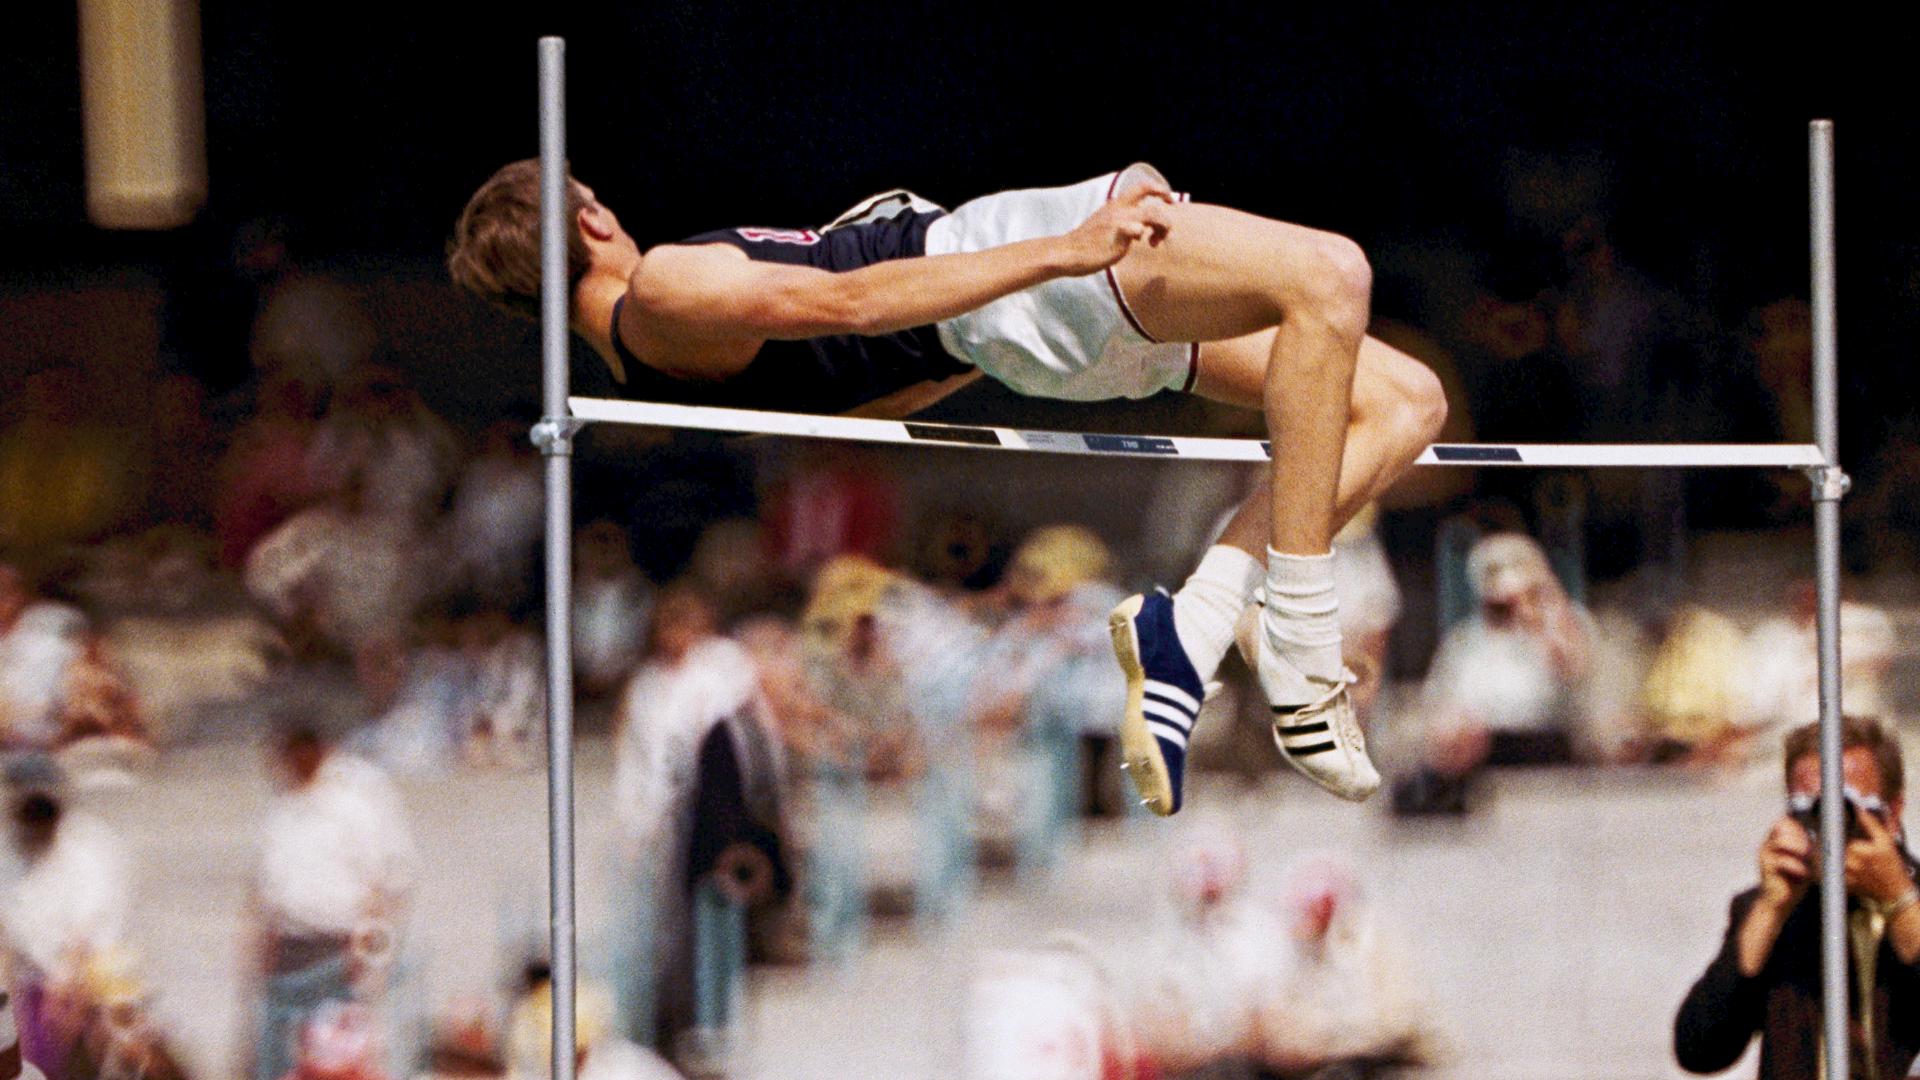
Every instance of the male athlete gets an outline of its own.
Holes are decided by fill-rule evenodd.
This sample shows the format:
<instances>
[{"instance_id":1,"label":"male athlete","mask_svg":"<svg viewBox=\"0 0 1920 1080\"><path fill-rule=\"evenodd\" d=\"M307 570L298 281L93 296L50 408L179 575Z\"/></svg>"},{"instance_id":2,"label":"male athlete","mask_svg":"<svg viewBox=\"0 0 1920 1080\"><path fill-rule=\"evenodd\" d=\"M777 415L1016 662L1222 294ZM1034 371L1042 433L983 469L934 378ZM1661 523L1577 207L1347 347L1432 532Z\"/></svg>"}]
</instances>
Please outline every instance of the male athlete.
<instances>
[{"instance_id":1,"label":"male athlete","mask_svg":"<svg viewBox=\"0 0 1920 1080\"><path fill-rule=\"evenodd\" d=\"M643 251L589 187L569 181L571 324L605 362L575 383L580 394L793 411L902 415L930 403L978 370L1028 395L1090 401L1177 389L1264 411L1273 449L1271 472L1178 592L1131 596L1111 616L1115 649L1130 686L1121 739L1124 761L1148 808L1164 816L1180 808L1185 751L1207 687L1249 605L1262 603L1257 629L1240 641L1272 710L1275 742L1292 765L1338 796L1363 800L1379 786L1350 702L1338 624L1331 539L1344 521L1398 477L1438 432L1447 408L1436 377L1417 361L1367 336L1371 268L1350 239L1177 196L1152 167L1139 165L1068 187L1000 192L946 211L904 191L875 197L823 229L734 228ZM457 284L496 303L534 314L538 295L538 162L520 161L497 172L467 203L448 251Z\"/></svg>"}]
</instances>

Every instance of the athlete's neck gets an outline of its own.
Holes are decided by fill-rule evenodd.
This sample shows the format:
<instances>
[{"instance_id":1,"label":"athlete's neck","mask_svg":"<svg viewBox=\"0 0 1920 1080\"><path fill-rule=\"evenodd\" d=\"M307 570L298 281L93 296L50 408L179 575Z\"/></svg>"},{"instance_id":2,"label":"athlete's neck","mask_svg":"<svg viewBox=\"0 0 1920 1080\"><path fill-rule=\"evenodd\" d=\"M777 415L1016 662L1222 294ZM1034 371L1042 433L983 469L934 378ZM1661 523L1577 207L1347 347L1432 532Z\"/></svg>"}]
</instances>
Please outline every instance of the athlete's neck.
<instances>
[{"instance_id":1,"label":"athlete's neck","mask_svg":"<svg viewBox=\"0 0 1920 1080\"><path fill-rule=\"evenodd\" d=\"M614 265L615 260L596 259L574 290L571 314L571 328L590 344L608 366L617 381L626 382L625 366L614 347L612 323L615 305L626 292L631 274L638 268L639 258L617 260L621 265Z\"/></svg>"}]
</instances>

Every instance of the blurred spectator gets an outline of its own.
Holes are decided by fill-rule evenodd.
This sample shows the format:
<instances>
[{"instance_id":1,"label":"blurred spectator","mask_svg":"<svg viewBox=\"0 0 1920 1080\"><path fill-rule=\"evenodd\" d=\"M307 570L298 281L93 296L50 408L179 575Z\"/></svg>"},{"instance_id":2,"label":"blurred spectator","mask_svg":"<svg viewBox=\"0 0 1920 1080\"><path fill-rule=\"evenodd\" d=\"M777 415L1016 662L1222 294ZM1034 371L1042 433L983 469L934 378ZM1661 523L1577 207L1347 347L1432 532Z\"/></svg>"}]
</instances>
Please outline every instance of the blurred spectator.
<instances>
[{"instance_id":1,"label":"blurred spectator","mask_svg":"<svg viewBox=\"0 0 1920 1080\"><path fill-rule=\"evenodd\" d=\"M355 474L335 497L288 520L252 550L245 565L245 583L249 593L282 625L297 656L332 650L348 654L408 626L426 589L428 551L409 518L383 511L369 501L365 478Z\"/></svg>"},{"instance_id":2,"label":"blurred spectator","mask_svg":"<svg viewBox=\"0 0 1920 1080\"><path fill-rule=\"evenodd\" d=\"M823 700L860 724L869 774L911 782L905 791L914 836L909 854L892 845L894 856L905 854L913 866L913 910L917 919L938 924L958 917L970 900L976 878L976 823L980 741L976 693L985 662L986 630L963 602L865 559L848 555L825 565L816 576L802 624L803 648L814 685ZM869 823L879 828L894 822L875 813Z\"/></svg>"},{"instance_id":3,"label":"blurred spectator","mask_svg":"<svg viewBox=\"0 0 1920 1080\"><path fill-rule=\"evenodd\" d=\"M736 643L718 634L714 606L698 587L684 581L663 588L655 608L647 656L622 697L615 751L615 812L622 827L626 885L620 929L622 1018L626 1032L657 1045L673 1046L709 1018L701 1014L715 983L739 978L702 946L713 929L706 918L731 919L724 908L739 912L786 896L791 888L783 854L781 770L751 657Z\"/></svg>"},{"instance_id":4,"label":"blurred spectator","mask_svg":"<svg viewBox=\"0 0 1920 1080\"><path fill-rule=\"evenodd\" d=\"M546 728L545 665L540 640L530 631L514 623L503 611L480 612L462 621L458 628L461 656L472 672L471 696L464 705L462 729L464 756L470 765L529 769L543 759Z\"/></svg>"},{"instance_id":5,"label":"blurred spectator","mask_svg":"<svg viewBox=\"0 0 1920 1080\"><path fill-rule=\"evenodd\" d=\"M285 376L326 390L341 386L376 353L379 334L353 290L338 280L309 271L294 259L283 229L275 222L266 222L252 235L236 236L235 259L258 284L258 299L249 350L254 366L264 381Z\"/></svg>"},{"instance_id":6,"label":"blurred spectator","mask_svg":"<svg viewBox=\"0 0 1920 1080\"><path fill-rule=\"evenodd\" d=\"M80 653L68 670L62 692L57 745L65 750L84 743L91 753L113 756L115 747L122 754L138 754L152 745L141 706L109 654L105 640L98 634L88 633Z\"/></svg>"},{"instance_id":7,"label":"blurred spectator","mask_svg":"<svg viewBox=\"0 0 1920 1080\"><path fill-rule=\"evenodd\" d=\"M451 429L431 411L397 371L373 367L359 374L337 397L310 444L308 470L325 488L334 489L356 482L362 489L357 498L369 512L419 528L438 510L451 481L459 450Z\"/></svg>"},{"instance_id":8,"label":"blurred spectator","mask_svg":"<svg viewBox=\"0 0 1920 1080\"><path fill-rule=\"evenodd\" d=\"M389 1080L390 1075L383 1063L386 1052L378 1019L365 1005L328 1001L316 1008L299 1029L297 1058L292 1069L282 1080Z\"/></svg>"},{"instance_id":9,"label":"blurred spectator","mask_svg":"<svg viewBox=\"0 0 1920 1080\"><path fill-rule=\"evenodd\" d=\"M89 412L85 373L75 367L57 367L28 375L10 424L0 432L0 549L51 553L64 545L92 539L124 520L137 498L133 444L110 424Z\"/></svg>"},{"instance_id":10,"label":"blurred spectator","mask_svg":"<svg viewBox=\"0 0 1920 1080\"><path fill-rule=\"evenodd\" d=\"M1822 1060L1821 896L1814 884L1817 850L1818 800L1822 797L1818 723L1790 731L1784 745L1787 811L1772 824L1758 851L1759 885L1734 897L1721 950L1683 1000L1674 1024L1674 1049L1681 1067L1707 1074L1731 1067L1759 1035L1759 1078L1770 1080L1816 1075ZM1920 887L1913 882L1917 866L1906 846L1903 824L1904 768L1897 739L1871 720L1849 718L1843 725L1841 769L1846 787L1846 866L1851 1076L1905 1077L1920 1050Z\"/></svg>"},{"instance_id":11,"label":"blurred spectator","mask_svg":"<svg viewBox=\"0 0 1920 1080\"><path fill-rule=\"evenodd\" d=\"M299 1034L323 1004L377 998L383 989L398 945L417 868L414 844L402 801L385 774L369 763L335 751L330 737L310 718L283 720L274 748L273 768L281 788L266 812L255 899L263 998L253 1074L257 1080L279 1080L295 1065Z\"/></svg>"},{"instance_id":12,"label":"blurred spectator","mask_svg":"<svg viewBox=\"0 0 1920 1080\"><path fill-rule=\"evenodd\" d=\"M613 1000L605 987L591 980L581 980L575 989L575 1073L582 1080L680 1080L681 1074L657 1055L619 1036L615 1030ZM522 988L510 1008L507 1080L542 1080L552 1074L553 996L549 966L543 958L526 966Z\"/></svg>"},{"instance_id":13,"label":"blurred spectator","mask_svg":"<svg viewBox=\"0 0 1920 1080\"><path fill-rule=\"evenodd\" d=\"M373 725L357 734L355 744L385 767L406 776L437 776L456 766L529 768L541 760L545 727L544 663L538 638L500 612L491 610L431 621L421 641L400 634L376 640L357 652L355 666L364 699L375 718Z\"/></svg>"},{"instance_id":14,"label":"blurred spectator","mask_svg":"<svg viewBox=\"0 0 1920 1080\"><path fill-rule=\"evenodd\" d=\"M1422 692L1422 705L1435 732L1434 761L1445 771L1460 774L1488 760L1500 763L1563 761L1571 758L1580 716L1579 691L1590 668L1595 643L1593 618L1565 593L1539 545L1523 534L1498 532L1478 540L1469 557L1469 573L1479 605L1475 612L1448 632L1434 660Z\"/></svg>"},{"instance_id":15,"label":"blurred spectator","mask_svg":"<svg viewBox=\"0 0 1920 1080\"><path fill-rule=\"evenodd\" d=\"M69 672L86 647L85 617L75 608L37 599L22 572L16 567L0 563L0 743L13 747L52 748L61 732L60 717Z\"/></svg>"},{"instance_id":16,"label":"blurred spectator","mask_svg":"<svg viewBox=\"0 0 1920 1080\"><path fill-rule=\"evenodd\" d=\"M539 460L526 435L526 426L507 419L490 425L482 435L478 456L468 463L454 489L450 511L440 526L449 558L450 584L483 606L518 612L534 594L540 571L540 542L544 534L544 492Z\"/></svg>"},{"instance_id":17,"label":"blurred spectator","mask_svg":"<svg viewBox=\"0 0 1920 1080\"><path fill-rule=\"evenodd\" d=\"M1817 595L1813 582L1802 579L1786 587L1787 614L1766 620L1751 630L1740 666L1746 722L1761 730L1784 730L1818 715L1819 679L1817 628ZM1892 707L1886 679L1897 657L1900 645L1892 617L1879 607L1844 598L1840 606L1841 672L1841 699L1848 713L1885 716Z\"/></svg>"},{"instance_id":18,"label":"blurred spectator","mask_svg":"<svg viewBox=\"0 0 1920 1080\"><path fill-rule=\"evenodd\" d=\"M554 992L552 987L550 963L543 957L530 961L523 970L521 983L510 1007L507 1034L507 1080L543 1080L552 1074ZM574 992L576 1066L614 1034L613 1000L607 989L581 978Z\"/></svg>"},{"instance_id":19,"label":"blurred spectator","mask_svg":"<svg viewBox=\"0 0 1920 1080\"><path fill-rule=\"evenodd\" d=\"M899 530L901 496L898 482L887 463L874 450L852 444L807 446L782 484L777 485L761 518L768 532L772 561L791 581L806 582L821 565L838 555L859 555L878 560L889 556Z\"/></svg>"},{"instance_id":20,"label":"blurred spectator","mask_svg":"<svg viewBox=\"0 0 1920 1080\"><path fill-rule=\"evenodd\" d=\"M615 523L602 519L592 522L576 534L573 610L574 661L583 692L592 695L604 694L621 686L638 663L645 643L654 590L633 561L627 532Z\"/></svg>"},{"instance_id":21,"label":"blurred spectator","mask_svg":"<svg viewBox=\"0 0 1920 1080\"><path fill-rule=\"evenodd\" d=\"M401 777L441 776L462 760L469 732L469 716L475 701L476 672L459 641L461 630L449 620L431 620L420 637L398 631L371 639L354 653L354 673L372 723L354 734L349 746Z\"/></svg>"},{"instance_id":22,"label":"blurred spectator","mask_svg":"<svg viewBox=\"0 0 1920 1080\"><path fill-rule=\"evenodd\" d=\"M1255 1056L1265 1070L1278 1075L1316 1075L1328 1068L1431 1065L1439 1050L1439 1030L1404 936L1370 900L1351 861L1344 855L1311 852L1290 863L1276 889L1265 897L1271 929L1248 938L1245 946L1272 966L1256 983Z\"/></svg>"},{"instance_id":23,"label":"blurred spectator","mask_svg":"<svg viewBox=\"0 0 1920 1080\"><path fill-rule=\"evenodd\" d=\"M1125 594L1109 581L1112 556L1096 534L1081 526L1061 525L1035 529L1015 550L1001 585L1008 613L985 648L973 706L986 734L1017 767L1015 788L984 808L1015 819L990 833L1014 833L1023 869L1050 863L1073 832L1070 825L1084 807L1095 810L1124 796L1102 782L1116 772L1118 725L1125 703L1125 680L1114 664L1106 616ZM989 793L1007 785L983 784Z\"/></svg>"},{"instance_id":24,"label":"blurred spectator","mask_svg":"<svg viewBox=\"0 0 1920 1080\"><path fill-rule=\"evenodd\" d=\"M795 776L822 759L842 766L851 764L858 740L847 717L823 703L808 679L800 638L793 625L775 616L761 616L744 621L732 635L751 658L759 687L779 743L788 759L793 762Z\"/></svg>"},{"instance_id":25,"label":"blurred spectator","mask_svg":"<svg viewBox=\"0 0 1920 1080\"><path fill-rule=\"evenodd\" d=\"M10 749L57 750L83 741L107 739L144 747L149 742L142 709L100 635L92 630L79 610L53 602L35 601L18 569L0 563L0 744Z\"/></svg>"},{"instance_id":26,"label":"blurred spectator","mask_svg":"<svg viewBox=\"0 0 1920 1080\"><path fill-rule=\"evenodd\" d=\"M287 375L268 380L259 394L258 411L239 428L218 468L219 490L215 500L215 520L221 566L241 567L256 543L318 496L322 487L315 473L312 449L321 410L321 392L311 385Z\"/></svg>"},{"instance_id":27,"label":"blurred spectator","mask_svg":"<svg viewBox=\"0 0 1920 1080\"><path fill-rule=\"evenodd\" d=\"M1429 1064L1437 1051L1438 1029L1401 936L1365 898L1351 863L1326 853L1299 857L1271 884L1250 881L1243 844L1231 828L1207 823L1191 833L1170 874L1175 918L1109 958L1072 939L991 956L973 976L964 1021L967 1079L1106 1080L1114 1077L1215 1076L1224 1068L1250 1067L1263 1076L1363 1076L1370 1067Z\"/></svg>"},{"instance_id":28,"label":"blurred spectator","mask_svg":"<svg viewBox=\"0 0 1920 1080\"><path fill-rule=\"evenodd\" d=\"M8 764L5 773L8 802L8 884L0 921L6 936L8 983L18 1008L23 1054L38 1064L50 1080L68 1080L68 1064L79 1043L88 998L87 979L94 963L123 946L131 901L129 859L119 836L104 821L68 807L65 774L48 758L31 755Z\"/></svg>"},{"instance_id":29,"label":"blurred spectator","mask_svg":"<svg viewBox=\"0 0 1920 1080\"><path fill-rule=\"evenodd\" d=\"M1172 903L1172 916L1123 960L1116 960L1121 1014L1142 1059L1157 1073L1176 1075L1227 1061L1251 1061L1257 1044L1253 1025L1263 992L1277 988L1273 972L1260 964L1261 953L1247 948L1278 928L1268 925L1249 885L1246 852L1238 831L1216 819L1202 818L1190 824L1178 857L1168 865L1166 883Z\"/></svg>"},{"instance_id":30,"label":"blurred spectator","mask_svg":"<svg viewBox=\"0 0 1920 1080\"><path fill-rule=\"evenodd\" d=\"M1728 618L1695 605L1683 605L1667 619L1666 637L1657 647L1640 693L1641 736L1644 741L1635 756L1654 761L1684 759L1697 765L1737 760L1744 748L1748 722L1741 686L1756 675L1745 664L1746 636Z\"/></svg>"},{"instance_id":31,"label":"blurred spectator","mask_svg":"<svg viewBox=\"0 0 1920 1080\"><path fill-rule=\"evenodd\" d=\"M963 1060L957 1075L963 1080L1143 1080L1160 1075L1141 1059L1118 1007L1115 988L1097 956L1076 940L1061 940L1046 946L986 953L972 973L961 1017Z\"/></svg>"},{"instance_id":32,"label":"blurred spectator","mask_svg":"<svg viewBox=\"0 0 1920 1080\"><path fill-rule=\"evenodd\" d=\"M1492 533L1475 542L1468 559L1468 573L1476 603L1473 612L1446 632L1420 693L1427 731L1423 767L1396 785L1393 804L1400 813L1464 811L1468 777L1483 765L1562 764L1590 746L1594 718L1606 698L1594 681L1597 654L1603 647L1595 620L1583 606L1569 598L1539 545L1523 533Z\"/></svg>"},{"instance_id":33,"label":"blurred spectator","mask_svg":"<svg viewBox=\"0 0 1920 1080\"><path fill-rule=\"evenodd\" d=\"M168 1038L152 1012L152 992L137 977L130 952L123 948L96 953L89 966L84 987L85 1005L80 1011L80 1039L70 1072L74 1077L97 1077L101 1080L184 1080L184 1072Z\"/></svg>"},{"instance_id":34,"label":"blurred spectator","mask_svg":"<svg viewBox=\"0 0 1920 1080\"><path fill-rule=\"evenodd\" d=\"M505 1051L500 1030L499 1009L485 997L461 997L441 1010L428 1041L427 1061L415 1080L494 1080L506 1073Z\"/></svg>"}]
</instances>

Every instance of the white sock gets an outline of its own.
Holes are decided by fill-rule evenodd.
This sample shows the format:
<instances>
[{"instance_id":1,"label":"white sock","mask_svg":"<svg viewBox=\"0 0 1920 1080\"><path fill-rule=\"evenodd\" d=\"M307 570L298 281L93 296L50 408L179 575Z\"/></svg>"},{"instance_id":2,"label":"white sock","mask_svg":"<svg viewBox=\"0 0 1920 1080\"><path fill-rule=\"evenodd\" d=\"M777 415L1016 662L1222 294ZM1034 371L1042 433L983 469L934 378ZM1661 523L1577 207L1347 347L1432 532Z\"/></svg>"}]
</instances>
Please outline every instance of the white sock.
<instances>
[{"instance_id":1,"label":"white sock","mask_svg":"<svg viewBox=\"0 0 1920 1080\"><path fill-rule=\"evenodd\" d=\"M1266 599L1263 626L1269 645L1302 676L1326 682L1339 681L1344 669L1334 570L1334 552L1318 556L1297 556L1269 550L1265 577Z\"/></svg>"},{"instance_id":2,"label":"white sock","mask_svg":"<svg viewBox=\"0 0 1920 1080\"><path fill-rule=\"evenodd\" d=\"M1212 677L1234 640L1236 626L1265 573L1258 560L1243 550L1225 544L1212 546L1174 597L1174 623L1184 648L1203 684Z\"/></svg>"}]
</instances>

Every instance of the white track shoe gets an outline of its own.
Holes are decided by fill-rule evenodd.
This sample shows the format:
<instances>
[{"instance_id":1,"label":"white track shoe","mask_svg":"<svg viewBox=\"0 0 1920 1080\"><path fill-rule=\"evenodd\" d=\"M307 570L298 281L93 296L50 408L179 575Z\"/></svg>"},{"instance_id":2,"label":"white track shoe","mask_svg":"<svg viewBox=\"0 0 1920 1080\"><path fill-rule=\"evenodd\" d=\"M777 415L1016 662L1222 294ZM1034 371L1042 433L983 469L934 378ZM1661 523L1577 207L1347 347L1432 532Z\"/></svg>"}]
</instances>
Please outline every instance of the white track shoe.
<instances>
[{"instance_id":1,"label":"white track shoe","mask_svg":"<svg viewBox=\"0 0 1920 1080\"><path fill-rule=\"evenodd\" d=\"M1292 767L1331 793L1351 801L1363 801L1378 789L1382 779L1369 757L1351 699L1350 685L1358 679L1345 669L1341 681L1330 683L1309 677L1306 681L1319 693L1304 705L1270 705L1274 742ZM1269 703L1276 697L1270 685L1295 686L1300 676L1272 647L1262 625L1264 607L1256 602L1239 624L1236 641L1243 658L1254 671Z\"/></svg>"}]
</instances>

